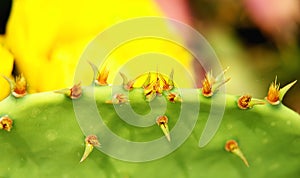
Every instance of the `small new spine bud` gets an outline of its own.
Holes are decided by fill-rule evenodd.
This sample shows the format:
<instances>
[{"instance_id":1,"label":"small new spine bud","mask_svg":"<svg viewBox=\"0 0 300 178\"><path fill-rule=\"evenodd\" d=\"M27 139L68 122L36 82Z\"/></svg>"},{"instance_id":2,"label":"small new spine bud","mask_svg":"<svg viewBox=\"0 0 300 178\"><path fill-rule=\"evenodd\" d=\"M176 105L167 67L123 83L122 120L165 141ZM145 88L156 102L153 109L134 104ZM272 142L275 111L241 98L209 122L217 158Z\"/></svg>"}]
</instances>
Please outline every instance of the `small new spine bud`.
<instances>
[{"instance_id":1,"label":"small new spine bud","mask_svg":"<svg viewBox=\"0 0 300 178\"><path fill-rule=\"evenodd\" d=\"M120 74L123 80L123 87L124 89L129 91L133 89L133 86L135 82L135 80L128 80L128 79L124 73L120 72Z\"/></svg>"},{"instance_id":2,"label":"small new spine bud","mask_svg":"<svg viewBox=\"0 0 300 178\"><path fill-rule=\"evenodd\" d=\"M247 167L249 167L249 164L246 158L239 147L237 142L234 140L230 140L226 142L225 146L225 150L232 153L236 155L241 159L242 159L242 160Z\"/></svg>"},{"instance_id":3,"label":"small new spine bud","mask_svg":"<svg viewBox=\"0 0 300 178\"><path fill-rule=\"evenodd\" d=\"M82 92L81 83L77 83L79 84L75 84L70 90L70 98L73 99L78 99L82 94Z\"/></svg>"},{"instance_id":4,"label":"small new spine bud","mask_svg":"<svg viewBox=\"0 0 300 178\"><path fill-rule=\"evenodd\" d=\"M21 75L15 77L15 83L13 88L12 95L16 97L16 98L20 98L25 96L27 93L27 83L25 78L23 74L19 74Z\"/></svg>"},{"instance_id":5,"label":"small new spine bud","mask_svg":"<svg viewBox=\"0 0 300 178\"><path fill-rule=\"evenodd\" d=\"M277 77L276 77L274 82L272 82L269 88L267 96L265 98L270 104L274 105L278 105L282 100L284 96L287 92L297 81L294 81L288 84L282 88L280 90L280 84L277 84Z\"/></svg>"},{"instance_id":6,"label":"small new spine bud","mask_svg":"<svg viewBox=\"0 0 300 178\"><path fill-rule=\"evenodd\" d=\"M173 89L174 87L173 77L174 75L174 70L172 70L169 76L168 82L160 72L159 75L161 82L162 80L163 86L164 87L162 87L164 91L168 91Z\"/></svg>"},{"instance_id":7,"label":"small new spine bud","mask_svg":"<svg viewBox=\"0 0 300 178\"><path fill-rule=\"evenodd\" d=\"M72 88L68 89L69 88L55 91L55 93L58 93L63 94L67 96L72 99L77 99L81 97L82 93L81 83L77 83L79 84L74 84Z\"/></svg>"},{"instance_id":8,"label":"small new spine bud","mask_svg":"<svg viewBox=\"0 0 300 178\"><path fill-rule=\"evenodd\" d=\"M108 70L107 66L104 66L103 70L100 71L102 72L99 72L98 67L94 64L90 62L89 63L91 66L94 72L94 81L97 85L104 86L108 85L107 81L109 73L109 68Z\"/></svg>"},{"instance_id":9,"label":"small new spine bud","mask_svg":"<svg viewBox=\"0 0 300 178\"><path fill-rule=\"evenodd\" d=\"M179 94L172 92L168 94L167 97L168 100L173 103L178 102L182 102L182 100L180 96L179 95Z\"/></svg>"},{"instance_id":10,"label":"small new spine bud","mask_svg":"<svg viewBox=\"0 0 300 178\"><path fill-rule=\"evenodd\" d=\"M206 74L205 78L202 82L202 95L206 97L209 97L213 95L212 86L212 82L213 82L210 77L209 75L211 74Z\"/></svg>"},{"instance_id":11,"label":"small new spine bud","mask_svg":"<svg viewBox=\"0 0 300 178\"><path fill-rule=\"evenodd\" d=\"M255 105L260 105L265 104L265 102L261 100L255 99L251 99L253 98L249 95L244 95L240 97L237 102L239 108L242 109L247 109L251 108Z\"/></svg>"},{"instance_id":12,"label":"small new spine bud","mask_svg":"<svg viewBox=\"0 0 300 178\"><path fill-rule=\"evenodd\" d=\"M12 129L13 121L13 120L6 115L4 117L3 115L0 119L0 129L7 130L5 131L10 131Z\"/></svg>"},{"instance_id":13,"label":"small new spine bud","mask_svg":"<svg viewBox=\"0 0 300 178\"><path fill-rule=\"evenodd\" d=\"M158 125L162 130L164 134L169 142L171 141L169 130L168 124L168 120L167 116L159 116L156 121Z\"/></svg>"},{"instance_id":14,"label":"small new spine bud","mask_svg":"<svg viewBox=\"0 0 300 178\"><path fill-rule=\"evenodd\" d=\"M227 78L224 80L222 80L222 76L227 72L228 68L226 68L223 72L216 77L213 77L212 72L207 72L205 76L205 78L202 82L202 95L206 97L211 97L214 93L218 91L220 87L226 84L230 79L231 78Z\"/></svg>"},{"instance_id":15,"label":"small new spine bud","mask_svg":"<svg viewBox=\"0 0 300 178\"><path fill-rule=\"evenodd\" d=\"M112 100L105 101L107 102L105 103L112 104L122 104L128 102L128 100L126 96L127 95L125 95L121 93L118 93L114 95L112 99Z\"/></svg>"},{"instance_id":16,"label":"small new spine bud","mask_svg":"<svg viewBox=\"0 0 300 178\"><path fill-rule=\"evenodd\" d=\"M100 141L99 143L98 139L96 135L90 135L86 137L85 140L85 150L83 155L80 161L81 162L83 162L89 155L92 151L95 146L98 147L100 146Z\"/></svg>"}]
</instances>

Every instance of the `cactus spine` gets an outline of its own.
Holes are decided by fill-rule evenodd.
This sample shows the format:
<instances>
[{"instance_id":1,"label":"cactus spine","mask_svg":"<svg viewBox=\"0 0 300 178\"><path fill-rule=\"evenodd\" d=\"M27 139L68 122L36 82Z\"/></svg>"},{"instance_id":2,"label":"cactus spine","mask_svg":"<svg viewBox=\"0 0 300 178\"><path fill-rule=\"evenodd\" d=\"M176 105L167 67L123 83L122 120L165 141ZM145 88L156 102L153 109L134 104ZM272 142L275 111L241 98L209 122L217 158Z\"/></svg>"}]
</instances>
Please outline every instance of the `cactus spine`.
<instances>
[{"instance_id":1,"label":"cactus spine","mask_svg":"<svg viewBox=\"0 0 300 178\"><path fill-rule=\"evenodd\" d=\"M77 123L74 111L73 101L95 99L98 111L103 117L104 123L117 135L127 140L138 142L145 142L157 139L164 136L164 140L161 146L172 145L179 135L171 134L179 118L181 106L184 103L191 106L196 103L194 99L185 99L180 97L179 89L174 86L173 82L164 78L161 74L157 73L154 80L147 80L141 88L135 88L123 73L124 84L119 89L128 92L128 96L121 93L113 93L113 86L109 86L106 82L108 71L104 70L95 75L97 85L85 86L75 85L70 89L53 92L30 94L19 97L11 95L0 103L0 150L2 154L0 165L0 177L21 177L25 175L32 177L151 177L242 177L295 177L299 176L300 138L300 116L279 102L275 105L259 100L263 105L254 105L253 101L258 100L248 96L240 97L226 94L226 106L223 120L219 129L215 136L208 145L202 148L198 148L198 142L208 117L210 110L212 97L217 97L216 88L210 78L205 81L207 88L189 90L198 94L193 97L200 99L200 109L197 122L194 127L190 136L173 152L159 159L151 161L136 163L131 163L113 158L101 152L102 148L109 147L109 143L100 141L105 135L93 135L85 136ZM151 111L149 106L163 98L166 102L166 111L160 116L153 119L158 123L148 127L139 127L133 126L123 121L115 110L114 105L123 106L131 106L135 112L144 115ZM188 120L194 114L188 111L185 116ZM160 113L160 106L150 108ZM212 93L206 94L209 88L215 89ZM92 151L95 146L101 151ZM229 154L234 152L239 157ZM244 108L240 109L241 102ZM92 88L93 93L88 93ZM275 98L268 95L267 98ZM118 148L122 152L122 147ZM160 148L155 151L160 152ZM202 94L205 89L205 95ZM274 88L279 91L278 87Z\"/></svg>"}]
</instances>

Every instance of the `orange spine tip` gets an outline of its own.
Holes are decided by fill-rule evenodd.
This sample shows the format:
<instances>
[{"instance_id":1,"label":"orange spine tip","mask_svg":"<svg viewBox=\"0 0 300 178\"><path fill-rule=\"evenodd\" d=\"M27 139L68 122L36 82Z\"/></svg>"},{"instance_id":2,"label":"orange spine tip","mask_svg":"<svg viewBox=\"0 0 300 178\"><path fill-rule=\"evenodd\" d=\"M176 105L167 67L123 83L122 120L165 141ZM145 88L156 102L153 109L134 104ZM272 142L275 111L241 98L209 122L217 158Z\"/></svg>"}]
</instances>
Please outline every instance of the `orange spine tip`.
<instances>
[{"instance_id":1,"label":"orange spine tip","mask_svg":"<svg viewBox=\"0 0 300 178\"><path fill-rule=\"evenodd\" d=\"M294 81L286 85L280 89L280 84L277 84L277 77L276 77L274 82L272 82L269 88L267 96L265 98L270 104L274 105L278 105L282 100L284 96L287 92L297 81L297 80Z\"/></svg>"},{"instance_id":2,"label":"orange spine tip","mask_svg":"<svg viewBox=\"0 0 300 178\"><path fill-rule=\"evenodd\" d=\"M201 91L203 96L207 97L211 97L214 93L218 91L220 87L226 84L230 79L230 78L223 80L222 77L226 72L228 69L227 67L223 72L216 77L214 77L212 76L212 72L207 72L203 81L202 82L202 91Z\"/></svg>"},{"instance_id":3,"label":"orange spine tip","mask_svg":"<svg viewBox=\"0 0 300 178\"><path fill-rule=\"evenodd\" d=\"M167 81L161 73L157 72L154 80L152 79L151 81L151 73L149 73L143 85L144 93L145 96L147 101L150 101L154 99L157 95L160 96L162 95L164 91L169 91L173 89L174 88L173 75L174 71L172 69L170 76L170 77Z\"/></svg>"},{"instance_id":4,"label":"orange spine tip","mask_svg":"<svg viewBox=\"0 0 300 178\"><path fill-rule=\"evenodd\" d=\"M272 82L269 88L268 93L266 99L270 104L275 105L279 104L280 102L280 88L279 90L280 84L275 83L277 82L277 77L276 77L274 82Z\"/></svg>"},{"instance_id":5,"label":"orange spine tip","mask_svg":"<svg viewBox=\"0 0 300 178\"><path fill-rule=\"evenodd\" d=\"M212 86L211 82L207 76L206 76L202 83L202 92L203 96L209 97L213 95Z\"/></svg>"},{"instance_id":6,"label":"orange spine tip","mask_svg":"<svg viewBox=\"0 0 300 178\"><path fill-rule=\"evenodd\" d=\"M21 75L15 77L15 83L12 94L14 94L12 95L18 98L25 96L27 93L27 83L25 77L24 78L23 74L19 74Z\"/></svg>"},{"instance_id":7,"label":"orange spine tip","mask_svg":"<svg viewBox=\"0 0 300 178\"><path fill-rule=\"evenodd\" d=\"M100 72L99 73L95 82L97 82L95 83L101 86L105 86L108 85L107 81L109 73L109 69L105 66L103 70Z\"/></svg>"},{"instance_id":8,"label":"orange spine tip","mask_svg":"<svg viewBox=\"0 0 300 178\"><path fill-rule=\"evenodd\" d=\"M159 73L159 79L161 80L163 84L162 88L164 91L168 91L174 88L174 84L173 80L174 70L172 70L169 77L168 82L163 76L163 75Z\"/></svg>"},{"instance_id":9,"label":"orange spine tip","mask_svg":"<svg viewBox=\"0 0 300 178\"><path fill-rule=\"evenodd\" d=\"M98 85L103 86L108 85L107 81L109 73L109 71L107 67L105 66L101 72L99 72L98 67L94 64L92 62L88 61L88 62L92 68L94 73L94 82Z\"/></svg>"}]
</instances>

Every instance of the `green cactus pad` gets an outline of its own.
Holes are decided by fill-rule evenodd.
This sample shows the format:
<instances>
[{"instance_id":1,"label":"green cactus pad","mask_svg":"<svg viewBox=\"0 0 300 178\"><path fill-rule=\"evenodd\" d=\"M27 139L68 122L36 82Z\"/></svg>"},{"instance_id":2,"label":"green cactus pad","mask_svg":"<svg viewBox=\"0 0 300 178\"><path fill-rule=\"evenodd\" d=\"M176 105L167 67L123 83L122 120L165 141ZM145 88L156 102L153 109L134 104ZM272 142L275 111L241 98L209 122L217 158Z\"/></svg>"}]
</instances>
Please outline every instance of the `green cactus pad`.
<instances>
[{"instance_id":1,"label":"green cactus pad","mask_svg":"<svg viewBox=\"0 0 300 178\"><path fill-rule=\"evenodd\" d=\"M226 95L226 104L224 116L220 126L216 134L206 146L199 148L199 141L210 112L212 98L203 97L198 89L191 89L192 93L198 93L194 98L200 98L200 105L197 100L189 99L174 103L166 101L166 109L162 109L159 105L152 105L152 111L165 114L169 119L169 126L170 132L175 127L179 117L183 103L192 107L199 104L199 113L196 124L188 138L176 150L161 158L151 161L137 163L119 160L107 155L96 149L80 164L85 145L85 137L76 119L73 103L83 100L95 99L100 114L107 127L118 136L133 142L145 142L162 138L162 147L172 143L176 136L171 134L171 143L165 138L161 129L155 124L148 127L139 127L131 125L122 120L115 110L114 105L106 102L112 98L111 86L94 87L94 94L88 93L92 86L83 87L82 96L76 100L72 100L64 95L52 92L29 94L22 98L17 98L10 96L0 103L0 116L8 115L13 121L13 127L10 131L0 130L0 149L1 153L0 170L0 177L18 178L23 177L58 177L67 178L92 177L115 178L144 178L151 177L164 178L168 177L179 178L216 178L220 177L241 178L289 177L294 178L300 176L300 118L298 114L281 104L275 106L268 104L255 106L251 109L243 110L238 108L237 103L238 96ZM165 96L158 96L150 103L146 101L142 89L134 89L129 93L128 101L117 106L130 106L138 114L142 115L151 112L150 104L165 100ZM225 150L225 145L227 141L232 139L237 141L241 150L251 166L247 167L239 157ZM100 150L110 146L107 141L101 142L104 137L99 129L99 139L101 146ZM186 119L194 117L192 111L187 111L185 115ZM122 147L118 148L122 152Z\"/></svg>"}]
</instances>

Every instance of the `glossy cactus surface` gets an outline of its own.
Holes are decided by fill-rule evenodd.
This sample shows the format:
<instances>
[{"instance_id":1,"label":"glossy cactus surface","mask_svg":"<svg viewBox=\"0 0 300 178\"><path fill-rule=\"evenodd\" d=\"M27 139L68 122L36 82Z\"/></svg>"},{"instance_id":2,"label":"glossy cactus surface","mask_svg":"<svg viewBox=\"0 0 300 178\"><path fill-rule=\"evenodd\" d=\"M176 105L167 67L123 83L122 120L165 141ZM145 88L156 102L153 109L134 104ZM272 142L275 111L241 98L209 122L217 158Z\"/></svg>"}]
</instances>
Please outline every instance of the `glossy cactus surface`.
<instances>
[{"instance_id":1,"label":"glossy cactus surface","mask_svg":"<svg viewBox=\"0 0 300 178\"><path fill-rule=\"evenodd\" d=\"M166 108L164 113L168 118L168 127L170 131L170 143L166 136L162 146L169 144L178 137L171 132L178 121L182 104L192 107L199 104L199 115L195 126L186 141L173 152L159 159L151 161L137 163L119 160L94 149L86 159L80 163L85 147L85 137L77 121L72 102L95 99L98 110L108 128L117 135L129 141L142 142L150 141L165 136L157 124L147 127L137 127L124 122L116 112L113 104L108 102L114 97L113 87L123 90L122 86L85 86L82 90L82 95L77 99L73 100L67 96L54 92L49 92L29 94L21 98L17 98L11 95L0 103L0 117L8 116L14 121L10 131L0 130L0 150L2 154L0 165L0 177L21 177L25 175L32 177L135 177L198 177L284 177L297 177L300 173L299 169L300 165L300 119L299 115L282 104L274 105L267 103L243 110L238 107L239 96L226 95L225 113L219 129L211 141L206 146L199 148L198 143L210 113L212 99L218 96L218 93L210 97L206 97L201 94L201 89L188 89L187 92L196 94L193 98L172 103L164 93L150 101L145 100L144 90L137 88L128 91L128 101L116 104L120 106L130 105L135 112L141 115L146 114L150 111L150 103L166 100ZM235 140L249 165L245 165L242 159L225 149L226 143L231 140ZM105 138L100 129L98 137L101 144L100 150L110 145L107 141L101 142ZM160 114L162 109L160 105L153 105L151 109ZM192 111L186 111L186 119L194 117ZM180 90L175 88L171 91L176 92ZM198 104L196 97L200 100ZM89 92L93 89L93 93Z\"/></svg>"}]
</instances>

